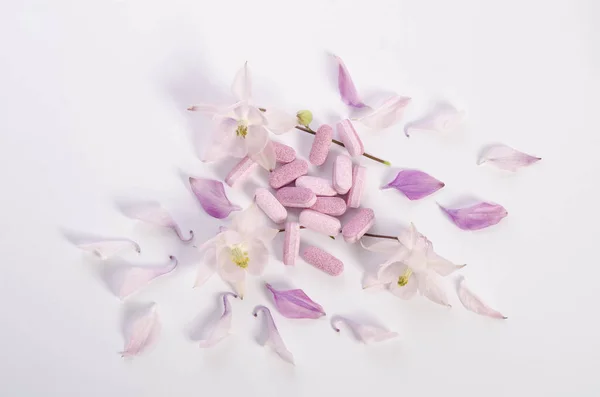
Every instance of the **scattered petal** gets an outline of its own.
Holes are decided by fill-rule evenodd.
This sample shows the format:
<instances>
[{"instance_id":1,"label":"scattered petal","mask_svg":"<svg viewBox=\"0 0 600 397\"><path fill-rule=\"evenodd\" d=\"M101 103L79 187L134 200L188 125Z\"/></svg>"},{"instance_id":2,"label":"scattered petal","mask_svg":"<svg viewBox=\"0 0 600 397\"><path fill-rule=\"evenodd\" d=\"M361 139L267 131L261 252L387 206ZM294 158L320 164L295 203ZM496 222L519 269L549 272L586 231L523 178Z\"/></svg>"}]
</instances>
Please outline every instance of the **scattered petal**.
<instances>
[{"instance_id":1,"label":"scattered petal","mask_svg":"<svg viewBox=\"0 0 600 397\"><path fill-rule=\"evenodd\" d=\"M230 334L231 325L232 319L232 313L230 304L228 300L229 295L235 298L239 297L235 293L227 292L222 294L224 310L222 315L220 319L214 324L207 339L200 341L199 344L201 348L206 348L214 346Z\"/></svg>"},{"instance_id":2,"label":"scattered petal","mask_svg":"<svg viewBox=\"0 0 600 397\"><path fill-rule=\"evenodd\" d=\"M123 281L119 290L119 297L122 299L137 291L158 277L172 272L176 267L178 263L177 259L173 256L169 256L170 261L166 265L149 267L141 266L132 267L127 270L124 275Z\"/></svg>"},{"instance_id":3,"label":"scattered petal","mask_svg":"<svg viewBox=\"0 0 600 397\"><path fill-rule=\"evenodd\" d=\"M338 87L341 98L344 103L349 106L356 108L362 108L366 106L360 98L349 72L341 58L337 56L334 56L338 64Z\"/></svg>"},{"instance_id":4,"label":"scattered petal","mask_svg":"<svg viewBox=\"0 0 600 397\"><path fill-rule=\"evenodd\" d=\"M92 253L101 259L106 260L123 252L134 249L139 254L141 251L139 244L132 240L125 238L113 238L111 239L101 239L94 241L82 242L77 244L77 247L81 249Z\"/></svg>"},{"instance_id":5,"label":"scattered petal","mask_svg":"<svg viewBox=\"0 0 600 397\"><path fill-rule=\"evenodd\" d=\"M420 293L432 301L439 304L444 306L451 307L451 306L448 302L447 296L445 291L442 287L440 281L440 276L434 273L430 272L429 273L421 274L417 275L418 281L418 288Z\"/></svg>"},{"instance_id":6,"label":"scattered petal","mask_svg":"<svg viewBox=\"0 0 600 397\"><path fill-rule=\"evenodd\" d=\"M179 238L184 242L188 242L192 240L194 236L193 231L190 229L190 236L187 240L183 236L180 228L167 210L162 207L158 202L141 202L139 203L133 204L123 207L123 212L128 217L159 226L169 228L175 231Z\"/></svg>"},{"instance_id":7,"label":"scattered petal","mask_svg":"<svg viewBox=\"0 0 600 397\"><path fill-rule=\"evenodd\" d=\"M297 124L297 117L289 114L281 110L273 108L269 108L264 112L264 116L266 120L266 128L271 132L275 134L282 134L288 132L293 129Z\"/></svg>"},{"instance_id":8,"label":"scattered petal","mask_svg":"<svg viewBox=\"0 0 600 397\"><path fill-rule=\"evenodd\" d=\"M264 313L267 319L267 325L268 335L265 344L269 346L285 361L294 365L294 359L292 353L288 350L283 341L280 335L270 311L267 307L261 305L254 308L253 314L256 318L258 316L258 312L261 311Z\"/></svg>"},{"instance_id":9,"label":"scattered petal","mask_svg":"<svg viewBox=\"0 0 600 397\"><path fill-rule=\"evenodd\" d=\"M476 230L485 228L497 224L508 214L505 208L498 204L483 202L479 203L469 207L457 209L448 209L441 206L440 207L451 219L458 227L464 230Z\"/></svg>"},{"instance_id":10,"label":"scattered petal","mask_svg":"<svg viewBox=\"0 0 600 397\"><path fill-rule=\"evenodd\" d=\"M404 110L410 102L411 98L399 96L395 96L386 100L380 107L375 109L364 116L358 119L363 124L372 129L377 130L388 128L400 121L403 116Z\"/></svg>"},{"instance_id":11,"label":"scattered petal","mask_svg":"<svg viewBox=\"0 0 600 397\"><path fill-rule=\"evenodd\" d=\"M429 131L443 133L448 133L457 129L465 118L465 112L457 110L455 107L447 103L440 104L430 113L421 119L408 123L405 128L405 134L408 138L413 131Z\"/></svg>"},{"instance_id":12,"label":"scattered petal","mask_svg":"<svg viewBox=\"0 0 600 397\"><path fill-rule=\"evenodd\" d=\"M267 282L266 286L273 294L275 304L280 313L285 317L290 318L306 318L315 319L325 315L325 313L322 306L313 301L300 289L282 291L276 290Z\"/></svg>"},{"instance_id":13,"label":"scattered petal","mask_svg":"<svg viewBox=\"0 0 600 397\"><path fill-rule=\"evenodd\" d=\"M155 342L156 339L160 330L160 324L159 322L156 303L152 303L149 307L137 313L136 317L131 324L129 334L123 351L120 353L122 357L130 357L138 354Z\"/></svg>"},{"instance_id":14,"label":"scattered petal","mask_svg":"<svg viewBox=\"0 0 600 397\"><path fill-rule=\"evenodd\" d=\"M232 93L238 100L242 101L246 101L250 99L252 95L252 81L247 61L242 68L238 71L234 79L232 86Z\"/></svg>"},{"instance_id":15,"label":"scattered petal","mask_svg":"<svg viewBox=\"0 0 600 397\"><path fill-rule=\"evenodd\" d=\"M417 200L429 196L445 186L445 184L424 172L417 170L401 170L396 176L394 180L385 185L382 189L394 188L402 193L411 200Z\"/></svg>"},{"instance_id":16,"label":"scattered petal","mask_svg":"<svg viewBox=\"0 0 600 397\"><path fill-rule=\"evenodd\" d=\"M512 148L506 145L500 144L487 147L483 152L477 163L478 165L486 163L489 163L501 169L515 172L520 168L528 166L542 159L541 158L529 155Z\"/></svg>"},{"instance_id":17,"label":"scattered petal","mask_svg":"<svg viewBox=\"0 0 600 397\"><path fill-rule=\"evenodd\" d=\"M480 298L469 290L466 286L464 277L461 277L459 283L457 292L459 299L463 305L466 309L478 314L498 319L507 319L507 317L495 310L486 305Z\"/></svg>"},{"instance_id":18,"label":"scattered petal","mask_svg":"<svg viewBox=\"0 0 600 397\"><path fill-rule=\"evenodd\" d=\"M340 331L339 325L344 322L351 330L357 339L366 344L373 342L380 342L399 336L396 332L389 331L379 327L362 324L341 316L336 316L332 319L331 324L334 330L339 333Z\"/></svg>"},{"instance_id":19,"label":"scattered petal","mask_svg":"<svg viewBox=\"0 0 600 397\"><path fill-rule=\"evenodd\" d=\"M225 192L223 183L219 181L210 179L189 177L189 181L192 191L207 214L215 218L220 219L226 218L232 211L238 211L243 209L239 206L231 203Z\"/></svg>"}]
</instances>

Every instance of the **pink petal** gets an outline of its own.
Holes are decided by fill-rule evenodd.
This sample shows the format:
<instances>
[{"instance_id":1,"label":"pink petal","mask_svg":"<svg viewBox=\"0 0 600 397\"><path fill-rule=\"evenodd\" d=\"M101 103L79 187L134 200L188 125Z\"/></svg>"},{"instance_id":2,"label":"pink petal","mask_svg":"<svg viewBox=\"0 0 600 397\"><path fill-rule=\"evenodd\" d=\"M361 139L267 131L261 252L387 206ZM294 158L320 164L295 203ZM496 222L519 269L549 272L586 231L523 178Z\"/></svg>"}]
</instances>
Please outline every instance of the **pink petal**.
<instances>
[{"instance_id":1,"label":"pink petal","mask_svg":"<svg viewBox=\"0 0 600 397\"><path fill-rule=\"evenodd\" d=\"M192 191L207 214L215 218L220 219L226 218L232 211L238 211L242 209L240 206L232 204L225 192L223 183L219 181L210 179L189 177L189 181Z\"/></svg>"},{"instance_id":2,"label":"pink petal","mask_svg":"<svg viewBox=\"0 0 600 397\"><path fill-rule=\"evenodd\" d=\"M146 285L157 277L170 273L175 269L178 263L177 259L173 256L170 256L170 260L168 264L162 266L146 267L139 267L141 266L132 267L125 272L122 284L119 290L119 297L122 299L135 292Z\"/></svg>"},{"instance_id":3,"label":"pink petal","mask_svg":"<svg viewBox=\"0 0 600 397\"><path fill-rule=\"evenodd\" d=\"M92 253L101 259L105 260L130 250L134 250L139 254L141 251L139 244L132 240L125 238L112 238L108 239L102 239L91 241L77 243L77 247L81 249Z\"/></svg>"},{"instance_id":4,"label":"pink petal","mask_svg":"<svg viewBox=\"0 0 600 397\"><path fill-rule=\"evenodd\" d=\"M448 103L438 105L431 113L420 119L409 123L405 126L405 133L408 138L413 131L429 131L443 133L449 133L455 131L460 125L464 119L466 112L457 110L457 109Z\"/></svg>"},{"instance_id":5,"label":"pink petal","mask_svg":"<svg viewBox=\"0 0 600 397\"><path fill-rule=\"evenodd\" d=\"M283 341L280 335L270 311L267 307L261 305L254 308L253 314L256 318L258 316L258 312L262 311L265 315L267 319L267 327L268 335L265 344L269 346L285 361L294 365L294 361L293 354L288 350Z\"/></svg>"},{"instance_id":6,"label":"pink petal","mask_svg":"<svg viewBox=\"0 0 600 397\"><path fill-rule=\"evenodd\" d=\"M224 310L221 317L212 327L207 338L199 342L199 346L202 348L206 348L211 347L215 345L221 341L230 334L232 318L231 306L228 300L229 295L235 298L239 297L235 293L227 292L222 294Z\"/></svg>"},{"instance_id":7,"label":"pink petal","mask_svg":"<svg viewBox=\"0 0 600 397\"><path fill-rule=\"evenodd\" d=\"M339 333L340 329L339 327L341 323L346 324L351 330L357 339L366 344L373 342L381 342L398 336L397 332L392 332L380 327L368 325L356 322L347 318L339 316L336 316L332 319L331 323L334 330Z\"/></svg>"},{"instance_id":8,"label":"pink petal","mask_svg":"<svg viewBox=\"0 0 600 397\"><path fill-rule=\"evenodd\" d=\"M325 315L322 306L313 301L300 289L282 291L276 290L267 282L266 286L273 294L275 304L280 313L285 317L290 318L304 318L315 319Z\"/></svg>"},{"instance_id":9,"label":"pink petal","mask_svg":"<svg viewBox=\"0 0 600 397\"><path fill-rule=\"evenodd\" d=\"M485 228L497 224L508 214L505 208L498 204L486 202L481 202L469 207L457 209L448 209L441 206L440 207L458 227L464 230L476 230Z\"/></svg>"},{"instance_id":10,"label":"pink petal","mask_svg":"<svg viewBox=\"0 0 600 397\"><path fill-rule=\"evenodd\" d=\"M252 160L268 171L274 170L276 166L276 160L277 158L275 148L271 141L268 141L264 148L256 154L249 156Z\"/></svg>"},{"instance_id":11,"label":"pink petal","mask_svg":"<svg viewBox=\"0 0 600 397\"><path fill-rule=\"evenodd\" d=\"M501 169L507 170L515 172L520 168L528 166L542 159L541 158L529 155L525 153L516 150L506 145L498 144L486 148L479 159L477 164L489 163Z\"/></svg>"},{"instance_id":12,"label":"pink petal","mask_svg":"<svg viewBox=\"0 0 600 397\"><path fill-rule=\"evenodd\" d=\"M349 72L344 63L340 57L334 56L338 64L338 86L341 98L344 103L349 106L356 108L362 108L366 106L360 98Z\"/></svg>"},{"instance_id":13,"label":"pink petal","mask_svg":"<svg viewBox=\"0 0 600 397\"><path fill-rule=\"evenodd\" d=\"M429 196L445 186L445 184L424 172L417 170L401 170L396 176L394 180L385 185L382 189L394 188L402 193L411 200L417 200Z\"/></svg>"},{"instance_id":14,"label":"pink petal","mask_svg":"<svg viewBox=\"0 0 600 397\"><path fill-rule=\"evenodd\" d=\"M185 242L189 242L193 239L194 235L192 230L190 230L190 236L187 240L183 236L180 228L167 210L162 207L158 202L141 202L125 206L122 209L125 215L133 219L135 219L152 224L157 226L166 227L174 230L180 239Z\"/></svg>"},{"instance_id":15,"label":"pink petal","mask_svg":"<svg viewBox=\"0 0 600 397\"><path fill-rule=\"evenodd\" d=\"M436 274L430 272L423 274L413 275L413 277L416 276L418 280L418 288L420 293L432 301L439 304L444 306L451 307L451 306L448 302L447 296L445 291L441 285L441 277Z\"/></svg>"},{"instance_id":16,"label":"pink petal","mask_svg":"<svg viewBox=\"0 0 600 397\"><path fill-rule=\"evenodd\" d=\"M238 71L234 79L231 90L233 94L238 100L242 101L246 101L250 99L252 95L252 81L247 61L242 68Z\"/></svg>"},{"instance_id":17,"label":"pink petal","mask_svg":"<svg viewBox=\"0 0 600 397\"><path fill-rule=\"evenodd\" d=\"M404 109L407 107L411 100L410 98L399 96L395 96L386 100L380 107L375 109L371 112L359 119L360 122L370 128L378 130L387 128L399 122L403 118Z\"/></svg>"},{"instance_id":18,"label":"pink petal","mask_svg":"<svg viewBox=\"0 0 600 397\"><path fill-rule=\"evenodd\" d=\"M130 331L123 351L120 353L122 357L127 357L134 356L138 354L155 342L160 330L160 324L159 322L156 303L152 303L149 307L137 313L133 321L130 326Z\"/></svg>"},{"instance_id":19,"label":"pink petal","mask_svg":"<svg viewBox=\"0 0 600 397\"><path fill-rule=\"evenodd\" d=\"M495 310L486 305L480 298L469 290L466 286L464 277L463 276L459 282L458 291L457 291L459 299L463 305L466 309L478 314L498 319L507 319L507 317Z\"/></svg>"}]
</instances>

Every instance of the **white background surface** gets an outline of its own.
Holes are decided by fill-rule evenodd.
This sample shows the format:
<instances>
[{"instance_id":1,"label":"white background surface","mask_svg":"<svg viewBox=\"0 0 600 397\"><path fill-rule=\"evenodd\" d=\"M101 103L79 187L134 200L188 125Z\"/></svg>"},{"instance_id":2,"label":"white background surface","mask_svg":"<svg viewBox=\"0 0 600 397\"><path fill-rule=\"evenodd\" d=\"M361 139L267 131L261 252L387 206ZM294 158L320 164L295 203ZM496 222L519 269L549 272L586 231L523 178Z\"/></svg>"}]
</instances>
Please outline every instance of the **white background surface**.
<instances>
[{"instance_id":1,"label":"white background surface","mask_svg":"<svg viewBox=\"0 0 600 397\"><path fill-rule=\"evenodd\" d=\"M598 31L600 8L596 1L302 1L74 1L4 1L0 7L0 167L2 222L0 233L0 396L80 396L249 395L332 396L336 395L593 396L600 394L597 372L600 359L598 315L600 269L597 256L600 191L598 187L600 37ZM216 276L200 289L192 289L197 255L168 232L133 223L118 212L117 203L124 199L157 199L174 212L184 229L194 228L200 242L212 235L220 223L205 215L184 184L187 175L223 177L231 165L204 166L198 159L194 142L210 133L210 123L184 109L194 102L229 102L229 85L236 70L247 60L253 71L256 103L293 111L310 107L319 123L334 122L347 113L336 91L328 50L343 57L364 97L385 91L410 95L415 99L406 120L414 119L434 98L447 97L468 111L468 127L448 136L422 132L405 139L400 125L375 135L360 129L367 150L392 161L396 166L422 169L448 184L437 195L412 203L395 192L376 189L392 176L388 169L362 158L370 181L364 204L374 207L379 221L372 231L394 235L411 221L434 242L437 252L457 262L469 263L464 273L473 288L510 318L506 322L487 319L463 310L448 281L452 310L440 307L419 296L406 303L387 293L365 293L359 288L363 270L383 258L306 232L304 237L344 259L346 272L334 279L301 262L294 268L284 268L279 260L283 235L276 238L273 257L263 278L250 281L246 300L233 302L235 334L212 350L200 350L192 339L197 326L220 310L216 295L227 288ZM261 284L265 281L302 288L330 313L369 318L401 333L397 341L368 347L330 329L327 317L317 321L293 321L274 314L282 335L298 364L294 369L255 341L264 323L249 314L256 304L272 305ZM63 236L70 232L132 237L141 243L144 255L126 260L156 265L175 253L183 263L179 269L123 303L111 293L101 277L106 266L79 252ZM117 353L123 347L122 320L133 306L156 300L164 328L156 347L136 359L124 362ZM459 230L442 215L434 202L449 204L469 194L502 203L510 215L496 227L473 233ZM544 158L539 164L513 175L474 165L480 148L491 142L502 142ZM227 190L233 202L249 204L249 193L266 179L262 174L237 191ZM292 131L283 138L307 157L312 137Z\"/></svg>"}]
</instances>

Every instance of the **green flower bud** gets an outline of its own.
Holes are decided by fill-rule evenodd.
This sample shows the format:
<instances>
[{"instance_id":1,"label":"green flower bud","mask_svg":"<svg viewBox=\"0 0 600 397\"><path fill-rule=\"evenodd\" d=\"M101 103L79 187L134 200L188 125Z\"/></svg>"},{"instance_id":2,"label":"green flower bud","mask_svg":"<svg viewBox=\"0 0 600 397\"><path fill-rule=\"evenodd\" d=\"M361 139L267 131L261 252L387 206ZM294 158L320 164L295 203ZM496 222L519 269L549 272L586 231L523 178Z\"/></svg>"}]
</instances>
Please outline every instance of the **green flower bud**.
<instances>
[{"instance_id":1,"label":"green flower bud","mask_svg":"<svg viewBox=\"0 0 600 397\"><path fill-rule=\"evenodd\" d=\"M313 118L312 112L308 110L302 110L297 112L297 120L299 124L304 126L309 128L309 124L312 122Z\"/></svg>"}]
</instances>

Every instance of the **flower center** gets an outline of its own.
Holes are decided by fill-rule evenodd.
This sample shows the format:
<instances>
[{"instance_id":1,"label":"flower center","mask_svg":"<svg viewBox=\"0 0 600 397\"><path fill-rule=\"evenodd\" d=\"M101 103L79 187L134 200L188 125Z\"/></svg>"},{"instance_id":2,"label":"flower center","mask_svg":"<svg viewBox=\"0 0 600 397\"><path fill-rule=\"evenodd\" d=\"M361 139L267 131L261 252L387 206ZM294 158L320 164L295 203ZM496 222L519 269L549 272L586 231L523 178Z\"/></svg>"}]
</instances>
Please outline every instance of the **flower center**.
<instances>
[{"instance_id":1,"label":"flower center","mask_svg":"<svg viewBox=\"0 0 600 397\"><path fill-rule=\"evenodd\" d=\"M242 120L238 122L238 125L236 131L236 135L239 137L245 138L248 133L248 126L246 121L244 120Z\"/></svg>"},{"instance_id":2,"label":"flower center","mask_svg":"<svg viewBox=\"0 0 600 397\"><path fill-rule=\"evenodd\" d=\"M410 268L407 268L404 272L399 278L397 284L401 287L406 286L413 272Z\"/></svg>"},{"instance_id":3,"label":"flower center","mask_svg":"<svg viewBox=\"0 0 600 397\"><path fill-rule=\"evenodd\" d=\"M247 268L250 259L248 255L248 252L243 250L238 246L234 246L231 250L231 258L232 262L243 269Z\"/></svg>"}]
</instances>

